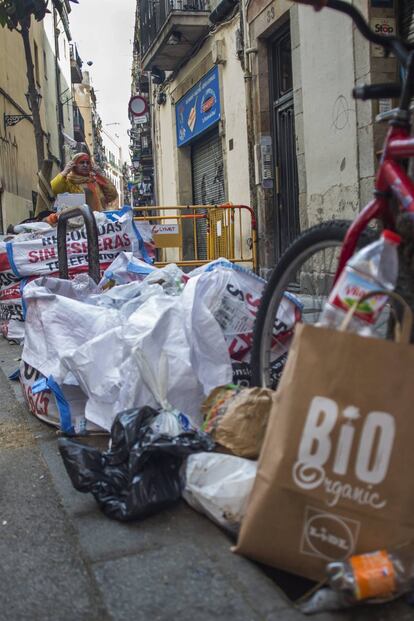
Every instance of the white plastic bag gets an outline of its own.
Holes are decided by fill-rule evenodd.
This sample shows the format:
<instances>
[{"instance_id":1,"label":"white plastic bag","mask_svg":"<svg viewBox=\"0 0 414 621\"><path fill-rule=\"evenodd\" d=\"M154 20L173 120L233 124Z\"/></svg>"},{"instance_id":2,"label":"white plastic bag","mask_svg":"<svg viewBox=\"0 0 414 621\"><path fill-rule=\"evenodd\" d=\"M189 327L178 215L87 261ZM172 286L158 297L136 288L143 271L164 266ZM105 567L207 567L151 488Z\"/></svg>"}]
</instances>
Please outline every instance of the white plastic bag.
<instances>
[{"instance_id":1,"label":"white plastic bag","mask_svg":"<svg viewBox=\"0 0 414 621\"><path fill-rule=\"evenodd\" d=\"M83 435L87 433L102 433L102 430L85 419L85 412L86 396L78 386L59 386L54 382L53 377L46 378L22 360L20 367L20 384L30 413L45 422L59 428L65 433L72 435Z\"/></svg>"},{"instance_id":2,"label":"white plastic bag","mask_svg":"<svg viewBox=\"0 0 414 621\"><path fill-rule=\"evenodd\" d=\"M70 281L47 277L40 278L27 285L24 290L23 299L27 310L25 343L22 355L23 360L46 377L53 376L58 383L62 385L67 371L62 371L60 363L63 353L75 352L83 344L94 335L105 333L117 323L118 317L118 311L110 309L97 307L84 302L89 296L96 292L96 286L91 279L82 275Z\"/></svg>"},{"instance_id":3,"label":"white plastic bag","mask_svg":"<svg viewBox=\"0 0 414 621\"><path fill-rule=\"evenodd\" d=\"M95 336L69 352L62 350L61 363L69 375L73 375L87 396L86 417L93 422L109 430L117 413L126 409L148 405L155 408L159 406L159 402L142 377L141 365L135 353L139 348L153 367L158 369L161 353L167 357L169 371L165 396L170 404L189 418L192 425L199 428L202 421L200 406L206 395L216 386L231 381L231 366L225 342L219 326L208 310L200 303L198 307L199 312L193 313L195 287L191 288L180 296L169 296L157 285L150 285L148 289L148 297L126 321L115 323L113 327L99 333L91 331Z\"/></svg>"},{"instance_id":4,"label":"white plastic bag","mask_svg":"<svg viewBox=\"0 0 414 621\"><path fill-rule=\"evenodd\" d=\"M212 520L233 533L237 533L246 510L248 498L252 488L257 469L257 462L230 455L218 453L198 453L187 458L185 469L185 487L183 493L184 499L195 509L205 514Z\"/></svg>"},{"instance_id":5,"label":"white plastic bag","mask_svg":"<svg viewBox=\"0 0 414 621\"><path fill-rule=\"evenodd\" d=\"M157 372L155 372L153 367L149 362L145 354L141 349L137 348L133 353L137 358L140 368L142 378L161 408L160 412L151 425L154 431L161 435L176 436L183 432L188 430L191 426L186 416L171 406L167 399L168 375L168 357L162 352L160 356Z\"/></svg>"},{"instance_id":6,"label":"white plastic bag","mask_svg":"<svg viewBox=\"0 0 414 621\"><path fill-rule=\"evenodd\" d=\"M186 287L197 281L196 300L206 305L220 325L227 344L233 367L233 382L249 385L250 371L250 357L253 340L253 330L256 316L266 282L252 272L234 264L225 259L220 259L193 271L189 274L190 280ZM271 354L272 373L275 377L281 372L292 337L295 324L300 320L302 305L294 296L286 293L279 307L274 329L275 337Z\"/></svg>"},{"instance_id":7,"label":"white plastic bag","mask_svg":"<svg viewBox=\"0 0 414 621\"><path fill-rule=\"evenodd\" d=\"M55 211L59 212L66 208L71 207L79 207L83 206L86 202L85 192L75 193L70 193L66 192L57 195L54 205Z\"/></svg>"},{"instance_id":8,"label":"white plastic bag","mask_svg":"<svg viewBox=\"0 0 414 621\"><path fill-rule=\"evenodd\" d=\"M14 273L20 278L28 276L37 276L55 273L59 269L57 249L57 232L55 228L50 228L44 232L18 235L6 244L7 253ZM106 269L109 265L121 251L131 251L137 254L142 254L139 249L139 245L142 240L133 221L133 214L131 209L125 209L116 213L110 212L99 215L97 220L99 252L99 257L101 268ZM69 268L88 268L88 249L86 229L83 227L79 229L69 231L66 236L66 240Z\"/></svg>"},{"instance_id":9,"label":"white plastic bag","mask_svg":"<svg viewBox=\"0 0 414 621\"><path fill-rule=\"evenodd\" d=\"M126 284L133 281L141 281L152 272L157 270L156 266L151 265L137 257L131 252L121 252L105 271L99 285L99 289L102 289L113 284L119 285Z\"/></svg>"},{"instance_id":10,"label":"white plastic bag","mask_svg":"<svg viewBox=\"0 0 414 621\"><path fill-rule=\"evenodd\" d=\"M156 283L161 285L164 291L170 295L180 295L184 288L187 278L182 270L175 264L171 263L162 268L158 269L150 274L145 278L145 282L149 284L154 284Z\"/></svg>"}]
</instances>

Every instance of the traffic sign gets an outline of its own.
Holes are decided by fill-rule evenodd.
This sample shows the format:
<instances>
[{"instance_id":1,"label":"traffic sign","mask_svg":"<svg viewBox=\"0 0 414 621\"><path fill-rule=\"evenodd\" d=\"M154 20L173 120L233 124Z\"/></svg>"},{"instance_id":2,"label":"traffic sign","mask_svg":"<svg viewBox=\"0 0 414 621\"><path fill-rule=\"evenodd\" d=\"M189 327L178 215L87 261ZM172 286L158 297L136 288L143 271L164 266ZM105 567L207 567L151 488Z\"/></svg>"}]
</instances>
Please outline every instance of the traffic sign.
<instances>
[{"instance_id":1,"label":"traffic sign","mask_svg":"<svg viewBox=\"0 0 414 621\"><path fill-rule=\"evenodd\" d=\"M136 95L130 99L129 106L129 110L131 114L135 117L139 117L143 116L147 113L148 109L148 104L145 98L139 95Z\"/></svg>"}]
</instances>

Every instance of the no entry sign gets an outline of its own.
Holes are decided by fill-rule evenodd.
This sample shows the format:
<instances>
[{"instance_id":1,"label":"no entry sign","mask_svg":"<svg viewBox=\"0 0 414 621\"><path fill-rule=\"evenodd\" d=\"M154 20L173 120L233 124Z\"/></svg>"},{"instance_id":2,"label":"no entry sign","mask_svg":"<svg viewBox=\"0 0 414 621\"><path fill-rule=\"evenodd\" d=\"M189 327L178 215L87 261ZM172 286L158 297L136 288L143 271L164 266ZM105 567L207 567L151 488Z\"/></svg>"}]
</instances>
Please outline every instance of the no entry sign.
<instances>
[{"instance_id":1,"label":"no entry sign","mask_svg":"<svg viewBox=\"0 0 414 621\"><path fill-rule=\"evenodd\" d=\"M139 95L136 95L130 99L129 106L129 110L132 115L136 117L140 117L145 115L148 110L148 104L145 98Z\"/></svg>"}]
</instances>

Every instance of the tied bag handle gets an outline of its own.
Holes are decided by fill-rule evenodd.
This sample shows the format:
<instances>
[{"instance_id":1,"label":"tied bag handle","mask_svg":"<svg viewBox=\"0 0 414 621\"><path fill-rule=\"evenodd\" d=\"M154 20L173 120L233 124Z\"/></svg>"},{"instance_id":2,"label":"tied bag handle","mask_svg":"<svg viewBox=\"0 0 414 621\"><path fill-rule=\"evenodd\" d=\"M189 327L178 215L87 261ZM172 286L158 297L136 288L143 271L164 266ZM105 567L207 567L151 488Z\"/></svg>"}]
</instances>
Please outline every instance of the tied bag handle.
<instances>
[{"instance_id":1,"label":"tied bag handle","mask_svg":"<svg viewBox=\"0 0 414 621\"><path fill-rule=\"evenodd\" d=\"M159 366L157 372L154 369L150 363L144 351L137 346L133 351L138 361L141 372L142 378L147 387L151 392L157 402L166 411L174 410L168 402L167 398L168 376L168 358L163 350L160 355Z\"/></svg>"},{"instance_id":2,"label":"tied bag handle","mask_svg":"<svg viewBox=\"0 0 414 621\"><path fill-rule=\"evenodd\" d=\"M373 297L380 295L385 296L400 304L403 310L403 314L401 320L396 317L396 323L394 335L395 342L401 344L410 344L411 335L413 320L413 314L409 306L402 296L393 291L380 290L374 290L364 295L354 303L347 313L344 319L339 327L339 331L345 332L347 329L356 311L359 304Z\"/></svg>"}]
</instances>

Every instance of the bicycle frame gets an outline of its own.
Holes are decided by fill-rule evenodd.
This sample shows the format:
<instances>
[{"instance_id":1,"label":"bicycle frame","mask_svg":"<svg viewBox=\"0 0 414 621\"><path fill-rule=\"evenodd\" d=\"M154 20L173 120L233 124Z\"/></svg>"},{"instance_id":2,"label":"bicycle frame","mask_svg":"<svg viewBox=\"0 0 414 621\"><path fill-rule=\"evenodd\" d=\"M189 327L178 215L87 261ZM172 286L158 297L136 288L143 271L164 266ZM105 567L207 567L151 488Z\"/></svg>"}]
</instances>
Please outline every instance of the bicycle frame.
<instances>
[{"instance_id":1,"label":"bicycle frame","mask_svg":"<svg viewBox=\"0 0 414 621\"><path fill-rule=\"evenodd\" d=\"M390 128L386 137L380 164L376 177L374 198L355 219L348 231L342 247L334 282L336 281L355 250L362 231L375 219L380 219L386 228L395 228L395 216L391 208L390 198L395 196L402 212L412 213L414 218L414 184L398 161L414 156L414 139L410 135L410 102L414 94L414 46L394 36L385 36L374 32L358 9L350 3L343 0L295 0L296 2L313 6L318 11L326 7L336 10L349 16L365 39L382 47L387 54L393 53L407 72L401 84L379 84L361 85L353 89L353 96L357 99L378 99L382 97L400 97L400 103L390 123Z\"/></svg>"},{"instance_id":2,"label":"bicycle frame","mask_svg":"<svg viewBox=\"0 0 414 621\"><path fill-rule=\"evenodd\" d=\"M395 228L395 217L391 210L390 201L392 195L398 200L400 211L412 213L414 218L414 184L397 160L414 157L414 138L410 136L408 128L391 126L385 141L384 149L376 179L375 188L375 199L368 204L355 219L348 231L343 244L335 277L335 283L347 262L355 251L359 237L362 232L372 220L380 219L386 228Z\"/></svg>"}]
</instances>

